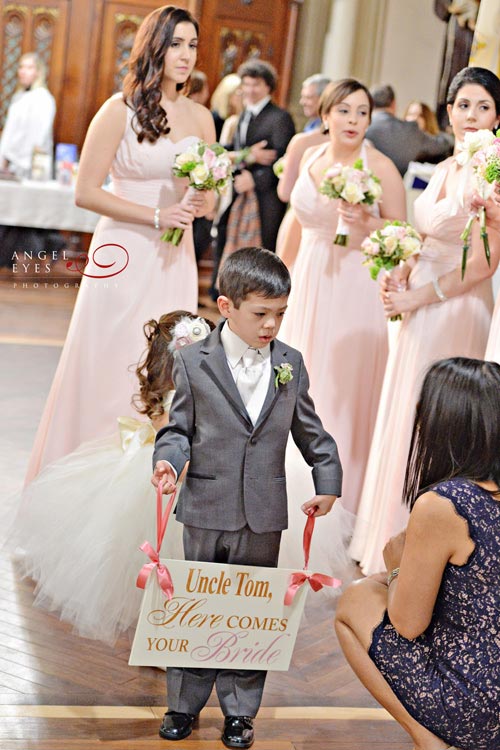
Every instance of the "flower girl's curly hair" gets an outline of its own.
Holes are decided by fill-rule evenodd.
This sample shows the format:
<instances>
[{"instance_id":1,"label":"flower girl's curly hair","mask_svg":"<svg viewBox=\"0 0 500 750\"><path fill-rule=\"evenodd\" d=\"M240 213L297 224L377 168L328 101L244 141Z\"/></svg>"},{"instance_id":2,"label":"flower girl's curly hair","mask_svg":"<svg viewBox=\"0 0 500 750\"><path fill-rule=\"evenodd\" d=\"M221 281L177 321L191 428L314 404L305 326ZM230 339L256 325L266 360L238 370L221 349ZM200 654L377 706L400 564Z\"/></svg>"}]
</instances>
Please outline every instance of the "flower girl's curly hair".
<instances>
[{"instance_id":1,"label":"flower girl's curly hair","mask_svg":"<svg viewBox=\"0 0 500 750\"><path fill-rule=\"evenodd\" d=\"M163 6L150 13L143 21L137 32L129 59L129 70L125 77L123 89L124 101L134 112L132 124L140 144L145 139L153 144L161 136L170 132L166 113L160 102L161 102L165 55L172 43L175 27L180 23L192 23L198 35L199 27L197 21L187 10L171 6ZM177 90L183 89L189 81L183 84L177 84Z\"/></svg>"},{"instance_id":2,"label":"flower girl's curly hair","mask_svg":"<svg viewBox=\"0 0 500 750\"><path fill-rule=\"evenodd\" d=\"M167 393L174 388L172 374L175 350L185 345L204 338L214 327L213 323L200 318L184 310L178 310L161 316L158 321L153 319L144 324L143 331L148 343L146 350L136 369L136 374L139 381L139 393L133 396L133 403L138 412L146 415L151 419L161 417L164 413L164 399ZM200 330L195 332L195 337L189 330L186 336L186 323L198 321ZM181 332L178 330L181 323L183 324Z\"/></svg>"}]
</instances>

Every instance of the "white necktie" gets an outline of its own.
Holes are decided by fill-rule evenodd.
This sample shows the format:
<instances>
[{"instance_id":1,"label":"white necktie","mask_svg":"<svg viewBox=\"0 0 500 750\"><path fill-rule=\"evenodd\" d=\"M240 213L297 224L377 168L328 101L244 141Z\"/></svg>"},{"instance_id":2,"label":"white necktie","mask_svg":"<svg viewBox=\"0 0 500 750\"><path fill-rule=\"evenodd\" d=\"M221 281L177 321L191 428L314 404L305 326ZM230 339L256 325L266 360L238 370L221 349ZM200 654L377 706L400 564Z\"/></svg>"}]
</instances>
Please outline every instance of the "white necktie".
<instances>
[{"instance_id":1,"label":"white necktie","mask_svg":"<svg viewBox=\"0 0 500 750\"><path fill-rule=\"evenodd\" d=\"M242 357L242 366L238 373L236 384L245 406L247 406L255 390L257 385L263 374L264 359L261 353L258 349L248 348Z\"/></svg>"}]
</instances>

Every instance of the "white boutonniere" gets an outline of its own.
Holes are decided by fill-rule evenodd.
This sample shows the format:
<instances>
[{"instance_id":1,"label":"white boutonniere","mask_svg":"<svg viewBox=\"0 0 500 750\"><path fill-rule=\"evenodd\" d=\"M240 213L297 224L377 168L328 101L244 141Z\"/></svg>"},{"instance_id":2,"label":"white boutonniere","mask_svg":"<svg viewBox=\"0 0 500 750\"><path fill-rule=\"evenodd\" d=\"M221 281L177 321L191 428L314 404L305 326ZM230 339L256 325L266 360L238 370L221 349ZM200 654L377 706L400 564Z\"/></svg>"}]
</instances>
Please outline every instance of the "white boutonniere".
<instances>
[{"instance_id":1,"label":"white boutonniere","mask_svg":"<svg viewBox=\"0 0 500 750\"><path fill-rule=\"evenodd\" d=\"M289 382L293 379L293 366L288 363L282 363L278 366L274 366L274 370L276 371L275 382L275 386L277 389L279 385L284 385Z\"/></svg>"}]
</instances>

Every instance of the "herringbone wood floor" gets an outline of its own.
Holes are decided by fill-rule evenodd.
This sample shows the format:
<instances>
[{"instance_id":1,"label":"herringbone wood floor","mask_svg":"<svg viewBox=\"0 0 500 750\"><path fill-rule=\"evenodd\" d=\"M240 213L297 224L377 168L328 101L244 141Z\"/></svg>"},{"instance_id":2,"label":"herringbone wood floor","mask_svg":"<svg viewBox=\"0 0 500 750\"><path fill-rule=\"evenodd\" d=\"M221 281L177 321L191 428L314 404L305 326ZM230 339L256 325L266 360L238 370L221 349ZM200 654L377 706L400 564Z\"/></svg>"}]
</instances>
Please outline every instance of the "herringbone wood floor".
<instances>
[{"instance_id":1,"label":"herringbone wood floor","mask_svg":"<svg viewBox=\"0 0 500 750\"><path fill-rule=\"evenodd\" d=\"M130 640L123 636L114 649L76 637L53 615L32 607L33 583L19 578L14 562L4 553L0 558L0 750L152 750L171 746L178 750L219 749L222 717L214 695L191 737L180 743L169 743L160 739L156 733L165 704L164 673L157 669L127 667ZM332 626L334 603L310 594L289 673L270 673L256 727L255 750L351 750L371 747L382 750L407 750L412 746L401 729L382 711L357 680L341 655ZM0 353L5 366L0 371L2 427L0 434L0 471L4 491L19 488L40 412L60 351L58 344L64 337L76 292L72 289L13 288L11 279L5 275L0 284Z\"/></svg>"}]
</instances>

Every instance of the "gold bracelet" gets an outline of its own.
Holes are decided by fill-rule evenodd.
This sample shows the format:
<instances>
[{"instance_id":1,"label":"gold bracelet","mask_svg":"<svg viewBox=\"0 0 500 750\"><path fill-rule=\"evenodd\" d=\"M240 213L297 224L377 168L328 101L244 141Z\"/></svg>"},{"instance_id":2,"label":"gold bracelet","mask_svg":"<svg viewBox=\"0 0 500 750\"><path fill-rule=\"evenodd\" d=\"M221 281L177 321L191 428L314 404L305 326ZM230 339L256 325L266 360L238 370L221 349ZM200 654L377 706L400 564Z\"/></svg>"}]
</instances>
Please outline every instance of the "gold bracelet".
<instances>
[{"instance_id":1,"label":"gold bracelet","mask_svg":"<svg viewBox=\"0 0 500 750\"><path fill-rule=\"evenodd\" d=\"M398 566L397 568L393 569L387 578L387 585L389 588L389 586L394 579L399 575L400 569Z\"/></svg>"}]
</instances>

